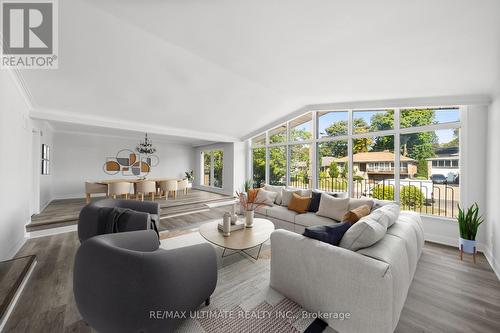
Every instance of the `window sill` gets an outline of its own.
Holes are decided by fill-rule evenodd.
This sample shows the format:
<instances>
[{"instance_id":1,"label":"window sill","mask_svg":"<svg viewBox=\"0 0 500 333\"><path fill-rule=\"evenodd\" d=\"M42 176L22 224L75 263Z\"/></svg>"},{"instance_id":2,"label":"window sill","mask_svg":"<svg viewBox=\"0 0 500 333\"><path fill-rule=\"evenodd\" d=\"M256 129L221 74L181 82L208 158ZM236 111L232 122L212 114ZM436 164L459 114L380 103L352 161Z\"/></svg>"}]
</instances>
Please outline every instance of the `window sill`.
<instances>
[{"instance_id":1,"label":"window sill","mask_svg":"<svg viewBox=\"0 0 500 333\"><path fill-rule=\"evenodd\" d=\"M457 221L456 218L445 217L432 215L422 214L420 214L421 218L424 220L428 221L444 223L448 224L451 223L455 223L456 225Z\"/></svg>"}]
</instances>

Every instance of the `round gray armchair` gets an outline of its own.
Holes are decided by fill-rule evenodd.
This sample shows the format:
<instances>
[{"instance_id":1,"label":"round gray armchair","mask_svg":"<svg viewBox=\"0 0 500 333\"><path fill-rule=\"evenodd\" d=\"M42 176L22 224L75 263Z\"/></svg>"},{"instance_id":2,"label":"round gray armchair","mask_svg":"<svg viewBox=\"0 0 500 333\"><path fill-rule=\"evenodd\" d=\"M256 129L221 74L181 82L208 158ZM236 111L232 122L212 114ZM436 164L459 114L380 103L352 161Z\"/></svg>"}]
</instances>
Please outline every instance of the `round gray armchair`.
<instances>
[{"instance_id":1,"label":"round gray armchair","mask_svg":"<svg viewBox=\"0 0 500 333\"><path fill-rule=\"evenodd\" d=\"M152 225L151 220L157 222L160 215L160 207L159 203L153 202L148 202L129 200L103 199L91 203L82 208L79 215L78 230L78 235L81 243L82 242L94 236L108 233L106 230L106 224L102 220L102 213L103 209L123 208L132 210L125 215L121 222L122 231L134 231L151 229Z\"/></svg>"},{"instance_id":2,"label":"round gray armchair","mask_svg":"<svg viewBox=\"0 0 500 333\"><path fill-rule=\"evenodd\" d=\"M73 288L76 303L81 315L87 323L99 332L171 332L183 319L162 317L170 311L181 313L185 310L187 317L204 302L209 303L209 299L217 284L217 266L215 250L210 244L202 244L170 250L159 249L157 234L151 230L101 235L93 237L82 243L77 252L75 258ZM162 315L158 316L158 310Z\"/></svg>"}]
</instances>

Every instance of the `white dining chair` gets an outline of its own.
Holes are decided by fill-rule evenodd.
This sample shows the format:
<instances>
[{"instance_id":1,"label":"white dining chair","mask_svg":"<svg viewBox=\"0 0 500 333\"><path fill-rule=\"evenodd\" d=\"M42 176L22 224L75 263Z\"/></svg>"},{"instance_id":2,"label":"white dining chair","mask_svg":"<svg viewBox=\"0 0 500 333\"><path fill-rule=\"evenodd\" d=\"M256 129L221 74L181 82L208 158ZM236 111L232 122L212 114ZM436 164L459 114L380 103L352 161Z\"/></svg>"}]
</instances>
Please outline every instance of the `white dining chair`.
<instances>
[{"instance_id":1,"label":"white dining chair","mask_svg":"<svg viewBox=\"0 0 500 333\"><path fill-rule=\"evenodd\" d=\"M180 191L182 191L186 196L188 189L188 181L187 179L183 179L178 181L178 186L177 190Z\"/></svg>"},{"instance_id":2,"label":"white dining chair","mask_svg":"<svg viewBox=\"0 0 500 333\"><path fill-rule=\"evenodd\" d=\"M128 199L130 194L131 183L127 182L113 182L108 184L108 196L112 197L112 198L116 199L117 196L125 196L125 199Z\"/></svg>"},{"instance_id":3,"label":"white dining chair","mask_svg":"<svg viewBox=\"0 0 500 333\"><path fill-rule=\"evenodd\" d=\"M160 189L163 195L164 193L167 200L169 195L172 191L173 195L173 198L176 199L177 194L178 184L177 180L166 180L168 181L164 181L160 182Z\"/></svg>"},{"instance_id":4,"label":"white dining chair","mask_svg":"<svg viewBox=\"0 0 500 333\"><path fill-rule=\"evenodd\" d=\"M154 181L142 181L135 184L135 188L136 200L138 200L139 196L141 197L141 201L144 201L144 197L146 193L151 195L151 200L153 201L155 200L156 186L156 182Z\"/></svg>"}]
</instances>

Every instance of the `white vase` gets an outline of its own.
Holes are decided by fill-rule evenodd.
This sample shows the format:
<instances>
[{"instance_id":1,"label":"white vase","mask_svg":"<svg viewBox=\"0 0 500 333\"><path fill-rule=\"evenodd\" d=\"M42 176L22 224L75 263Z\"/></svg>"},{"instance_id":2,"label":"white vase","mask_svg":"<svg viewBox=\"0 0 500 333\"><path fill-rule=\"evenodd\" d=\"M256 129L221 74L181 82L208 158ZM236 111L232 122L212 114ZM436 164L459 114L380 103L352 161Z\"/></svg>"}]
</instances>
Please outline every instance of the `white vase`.
<instances>
[{"instance_id":1,"label":"white vase","mask_svg":"<svg viewBox=\"0 0 500 333\"><path fill-rule=\"evenodd\" d=\"M254 211L252 210L248 211L245 211L245 227L250 228L253 226L254 218Z\"/></svg>"},{"instance_id":2,"label":"white vase","mask_svg":"<svg viewBox=\"0 0 500 333\"><path fill-rule=\"evenodd\" d=\"M459 240L459 249L463 249L463 252L471 254L475 253L476 244L476 240L470 240L464 239L460 237Z\"/></svg>"},{"instance_id":3,"label":"white vase","mask_svg":"<svg viewBox=\"0 0 500 333\"><path fill-rule=\"evenodd\" d=\"M230 236L231 224L231 216L229 212L226 212L223 217L223 236L226 237Z\"/></svg>"}]
</instances>

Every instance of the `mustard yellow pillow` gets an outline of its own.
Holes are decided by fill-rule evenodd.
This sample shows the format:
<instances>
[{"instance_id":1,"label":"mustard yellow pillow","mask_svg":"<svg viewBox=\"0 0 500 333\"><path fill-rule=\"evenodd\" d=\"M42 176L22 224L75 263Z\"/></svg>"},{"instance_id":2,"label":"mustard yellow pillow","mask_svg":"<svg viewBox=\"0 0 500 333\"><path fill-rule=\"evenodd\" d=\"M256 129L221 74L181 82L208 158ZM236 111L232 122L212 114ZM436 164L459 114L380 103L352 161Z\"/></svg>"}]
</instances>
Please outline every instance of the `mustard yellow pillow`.
<instances>
[{"instance_id":1,"label":"mustard yellow pillow","mask_svg":"<svg viewBox=\"0 0 500 333\"><path fill-rule=\"evenodd\" d=\"M363 217L369 215L371 211L370 207L367 205L363 205L361 206L356 208L345 213L342 220L343 222L347 222L351 224L353 224Z\"/></svg>"},{"instance_id":2,"label":"mustard yellow pillow","mask_svg":"<svg viewBox=\"0 0 500 333\"><path fill-rule=\"evenodd\" d=\"M303 197L295 193L293 193L292 197L288 205L288 209L294 211L298 213L306 213L308 210L310 203L311 199L308 197Z\"/></svg>"}]
</instances>

